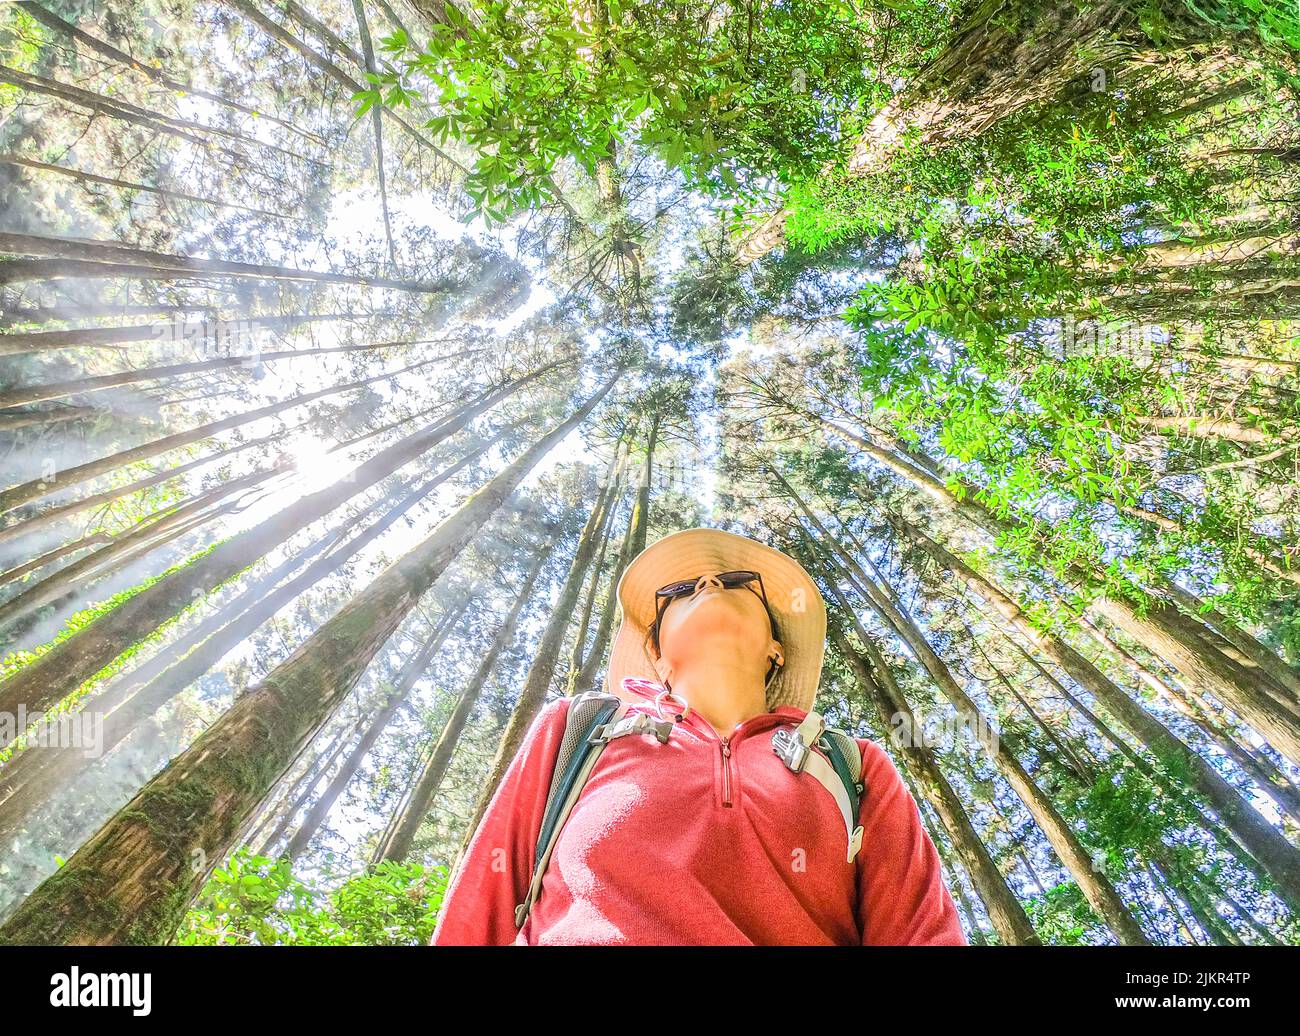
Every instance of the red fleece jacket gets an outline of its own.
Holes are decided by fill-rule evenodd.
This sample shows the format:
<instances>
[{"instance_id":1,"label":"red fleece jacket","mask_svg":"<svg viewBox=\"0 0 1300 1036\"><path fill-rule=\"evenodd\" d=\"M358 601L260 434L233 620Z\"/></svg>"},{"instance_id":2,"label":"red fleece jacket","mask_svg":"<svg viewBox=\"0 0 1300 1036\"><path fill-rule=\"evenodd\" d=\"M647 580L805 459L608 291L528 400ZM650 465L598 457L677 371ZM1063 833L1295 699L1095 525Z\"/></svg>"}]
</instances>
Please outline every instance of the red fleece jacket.
<instances>
[{"instance_id":1,"label":"red fleece jacket","mask_svg":"<svg viewBox=\"0 0 1300 1036\"><path fill-rule=\"evenodd\" d=\"M809 774L792 773L771 748L775 729L802 720L804 711L786 706L743 722L725 739L694 712L675 725L667 745L646 734L620 737L607 745L561 833L530 917L516 932L513 910L526 896L544 805L564 730L569 699L558 699L543 707L504 776L446 894L433 945L688 945L964 945L966 941L933 845L922 825L916 805L888 756L874 743L860 738L866 789L859 816L864 831L861 850L852 864L846 862L847 835L841 814L827 790ZM631 709L656 713L653 683L628 679L623 686L647 698Z\"/></svg>"}]
</instances>

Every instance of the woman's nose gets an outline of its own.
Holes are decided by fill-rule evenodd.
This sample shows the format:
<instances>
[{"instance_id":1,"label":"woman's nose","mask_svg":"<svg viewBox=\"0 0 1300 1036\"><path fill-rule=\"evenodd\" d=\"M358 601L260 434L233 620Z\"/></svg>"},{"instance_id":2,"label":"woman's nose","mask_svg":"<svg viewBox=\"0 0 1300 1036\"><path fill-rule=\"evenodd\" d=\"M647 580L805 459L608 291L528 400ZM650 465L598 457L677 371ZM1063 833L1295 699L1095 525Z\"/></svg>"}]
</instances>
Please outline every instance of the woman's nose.
<instances>
[{"instance_id":1,"label":"woman's nose","mask_svg":"<svg viewBox=\"0 0 1300 1036\"><path fill-rule=\"evenodd\" d=\"M707 575L700 578L696 585L696 592L699 592L708 586L722 587L721 581L716 575L712 576Z\"/></svg>"}]
</instances>

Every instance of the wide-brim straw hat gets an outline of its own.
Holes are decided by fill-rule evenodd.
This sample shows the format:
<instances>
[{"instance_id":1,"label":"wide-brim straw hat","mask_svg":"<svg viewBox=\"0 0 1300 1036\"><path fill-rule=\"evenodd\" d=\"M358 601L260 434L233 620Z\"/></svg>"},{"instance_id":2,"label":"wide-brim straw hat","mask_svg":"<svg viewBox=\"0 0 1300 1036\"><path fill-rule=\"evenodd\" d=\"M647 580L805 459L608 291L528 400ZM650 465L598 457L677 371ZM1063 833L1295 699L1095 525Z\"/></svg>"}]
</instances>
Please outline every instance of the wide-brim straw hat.
<instances>
[{"instance_id":1,"label":"wide-brim straw hat","mask_svg":"<svg viewBox=\"0 0 1300 1036\"><path fill-rule=\"evenodd\" d=\"M783 650L784 663L766 690L768 711L785 704L810 712L816 699L825 650L826 610L819 590L809 574L791 557L757 541L717 529L697 528L669 534L643 550L627 567L616 589L623 616L611 653L606 686L616 695L627 676L659 682L647 633L656 616L656 590L672 582L696 578L710 571L752 570L760 573Z\"/></svg>"}]
</instances>

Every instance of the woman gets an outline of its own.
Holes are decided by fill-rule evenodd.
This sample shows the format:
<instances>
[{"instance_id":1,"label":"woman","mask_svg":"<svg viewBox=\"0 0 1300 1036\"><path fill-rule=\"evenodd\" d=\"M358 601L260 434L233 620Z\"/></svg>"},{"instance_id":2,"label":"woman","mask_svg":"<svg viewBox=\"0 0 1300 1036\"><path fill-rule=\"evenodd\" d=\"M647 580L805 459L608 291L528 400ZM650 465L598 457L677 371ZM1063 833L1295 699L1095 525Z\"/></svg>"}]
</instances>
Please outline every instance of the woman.
<instances>
[{"instance_id":1,"label":"woman","mask_svg":"<svg viewBox=\"0 0 1300 1036\"><path fill-rule=\"evenodd\" d=\"M753 540L712 529L692 529L661 538L630 563L617 588L623 619L610 659L607 688L624 699L626 713L652 717L655 730L607 741L562 828L541 877L540 893L518 928L515 908L527 902L536 846L571 699L556 700L543 707L504 776L444 898L433 945L658 944L874 945L966 944L959 920L914 801L882 749L860 738L864 792L858 812L860 851L846 830L847 807L822 783L791 767L778 749L813 707L823 659L826 621L824 602L811 578L793 559Z\"/></svg>"}]
</instances>

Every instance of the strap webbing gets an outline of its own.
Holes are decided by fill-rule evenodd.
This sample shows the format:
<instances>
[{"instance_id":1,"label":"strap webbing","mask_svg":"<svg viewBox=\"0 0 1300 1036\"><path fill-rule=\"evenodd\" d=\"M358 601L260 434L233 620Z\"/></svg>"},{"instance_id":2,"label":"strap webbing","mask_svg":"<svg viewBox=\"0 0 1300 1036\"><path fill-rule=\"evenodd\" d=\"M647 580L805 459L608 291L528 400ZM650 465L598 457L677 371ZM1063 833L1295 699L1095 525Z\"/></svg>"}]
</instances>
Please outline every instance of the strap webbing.
<instances>
[{"instance_id":1,"label":"strap webbing","mask_svg":"<svg viewBox=\"0 0 1300 1036\"><path fill-rule=\"evenodd\" d=\"M830 762L817 752L810 752L804 764L804 770L822 784L833 797L845 821L848 840L847 862L852 863L860 849L863 831L857 820L853 806L844 783L840 776Z\"/></svg>"}]
</instances>

